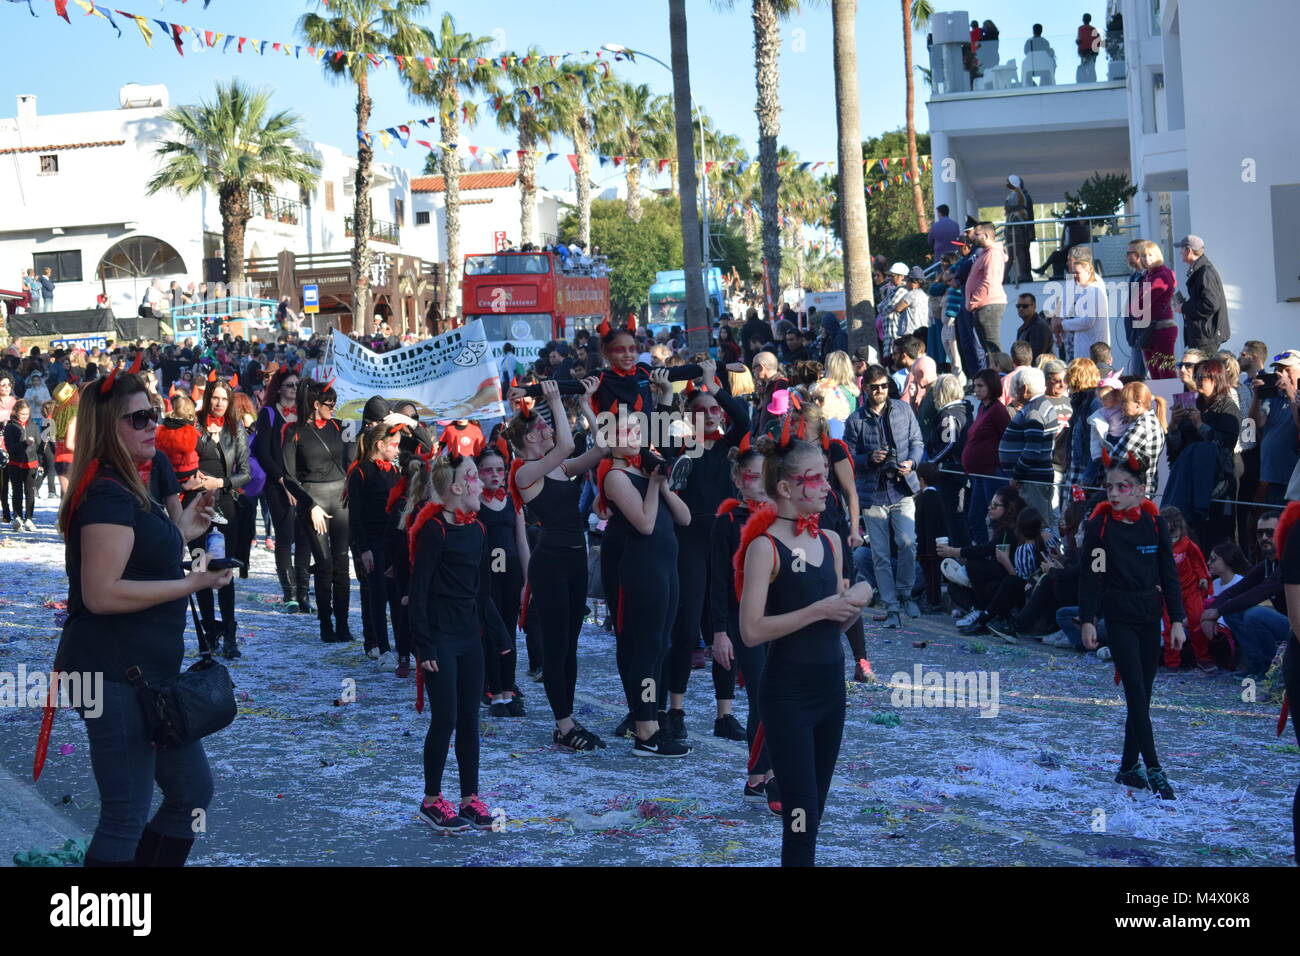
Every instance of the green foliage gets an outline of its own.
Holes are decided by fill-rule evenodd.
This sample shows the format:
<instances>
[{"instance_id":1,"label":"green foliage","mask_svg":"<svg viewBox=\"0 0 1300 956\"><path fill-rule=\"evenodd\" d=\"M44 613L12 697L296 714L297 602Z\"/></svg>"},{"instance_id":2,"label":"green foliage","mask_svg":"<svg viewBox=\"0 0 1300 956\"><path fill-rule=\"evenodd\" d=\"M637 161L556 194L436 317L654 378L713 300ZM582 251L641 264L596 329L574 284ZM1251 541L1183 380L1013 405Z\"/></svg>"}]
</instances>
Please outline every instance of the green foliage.
<instances>
[{"instance_id":1,"label":"green foliage","mask_svg":"<svg viewBox=\"0 0 1300 956\"><path fill-rule=\"evenodd\" d=\"M746 240L737 221L730 220L720 223L713 219L710 224L713 240L714 265L721 269L724 275L729 275L733 267L742 280L747 282L756 277L753 268L756 251Z\"/></svg>"},{"instance_id":2,"label":"green foliage","mask_svg":"<svg viewBox=\"0 0 1300 956\"><path fill-rule=\"evenodd\" d=\"M627 218L626 205L622 200L594 200L591 209L591 243L600 246L609 261L612 311L620 317L630 311L639 312L647 302L648 292L657 271L683 268L683 258L679 204L675 198L662 197L642 204L643 215L640 222L634 223ZM578 235L578 219L575 210L570 210L560 222L559 228L562 238Z\"/></svg>"},{"instance_id":3,"label":"green foliage","mask_svg":"<svg viewBox=\"0 0 1300 956\"><path fill-rule=\"evenodd\" d=\"M924 264L930 257L930 251L923 234L917 233L912 188L910 183L891 184L882 190L875 185L882 180L878 164L868 164L865 171L865 183L872 186L872 193L866 196L870 250L873 255L882 255L891 262L901 261L911 265ZM863 156L870 160L885 157L905 157L907 153L906 130L901 128L864 140ZM932 172L923 170L920 175L925 208L933 209ZM917 157L930 154L930 134L917 132ZM831 228L842 240L838 199L831 210ZM890 175L896 175L904 170L891 163Z\"/></svg>"},{"instance_id":4,"label":"green foliage","mask_svg":"<svg viewBox=\"0 0 1300 956\"><path fill-rule=\"evenodd\" d=\"M1070 217L1088 216L1103 219L1119 212L1127 200L1133 197L1137 191L1126 174L1102 174L1094 172L1082 185L1077 194L1066 193L1065 216Z\"/></svg>"}]
</instances>

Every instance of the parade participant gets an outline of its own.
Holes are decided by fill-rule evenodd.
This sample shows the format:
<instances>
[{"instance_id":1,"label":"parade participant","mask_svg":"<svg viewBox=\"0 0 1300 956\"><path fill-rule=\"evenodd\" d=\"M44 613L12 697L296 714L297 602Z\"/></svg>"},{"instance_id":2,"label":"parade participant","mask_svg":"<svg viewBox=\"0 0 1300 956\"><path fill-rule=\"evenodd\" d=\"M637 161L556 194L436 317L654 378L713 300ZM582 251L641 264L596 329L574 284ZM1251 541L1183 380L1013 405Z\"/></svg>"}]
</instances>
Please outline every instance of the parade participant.
<instances>
[{"instance_id":1,"label":"parade participant","mask_svg":"<svg viewBox=\"0 0 1300 956\"><path fill-rule=\"evenodd\" d=\"M256 426L257 412L253 398L245 391L237 391L233 394L231 412L245 431L250 475L250 479L235 497L236 514L235 547L232 555L243 564L238 573L239 578L247 578L251 560L252 545L256 535L259 501L266 484L266 474L251 453L257 439L253 430Z\"/></svg>"},{"instance_id":2,"label":"parade participant","mask_svg":"<svg viewBox=\"0 0 1300 956\"><path fill-rule=\"evenodd\" d=\"M198 421L200 437L196 450L199 458L199 470L184 486L187 490L214 491L216 510L226 522L219 525L227 555L235 555L237 527L236 491L248 483L250 476L247 439L243 426L237 422L231 403L232 387L213 373L208 380ZM233 581L217 591L217 600L221 617L219 631L211 589L202 591L197 596L205 632L214 636L220 632L223 637L222 655L228 659L241 657L236 638L235 587ZM205 540L197 539L190 542L190 549L204 548Z\"/></svg>"},{"instance_id":3,"label":"parade participant","mask_svg":"<svg viewBox=\"0 0 1300 956\"><path fill-rule=\"evenodd\" d=\"M381 426L362 433L358 442L358 460L349 468L346 495L351 548L358 556L359 570L369 583L363 598L361 611L370 624L365 630L371 639L364 649L368 658L379 661L380 670L396 670L398 661L389 643L386 605L390 605L395 621L397 616L397 599L388 586L388 569L390 561L386 544L387 507L391 493L399 478L395 463L399 453L400 438Z\"/></svg>"},{"instance_id":4,"label":"parade participant","mask_svg":"<svg viewBox=\"0 0 1300 956\"><path fill-rule=\"evenodd\" d=\"M331 384L308 380L298 386L297 421L284 426L282 439L285 488L297 502L298 520L309 527L320 638L325 643L351 642L353 638L348 625L350 592L348 515L342 500L346 481L346 451L341 424L333 416L338 397Z\"/></svg>"},{"instance_id":5,"label":"parade participant","mask_svg":"<svg viewBox=\"0 0 1300 956\"><path fill-rule=\"evenodd\" d=\"M1300 720L1294 711L1300 700L1300 643L1296 636L1300 631L1300 535L1293 539L1289 533L1300 518L1300 502L1290 502L1283 513L1275 533L1275 551L1280 557L1281 571L1291 632L1287 641L1281 668L1281 673L1285 688L1285 702L1277 726L1278 736L1284 731L1287 713L1291 713L1292 726L1300 745ZM1296 863L1300 866L1300 786L1298 784L1292 805L1293 841Z\"/></svg>"},{"instance_id":6,"label":"parade participant","mask_svg":"<svg viewBox=\"0 0 1300 956\"><path fill-rule=\"evenodd\" d=\"M66 496L68 487L68 474L74 455L78 392L74 386L65 381L56 386L53 392L53 398L56 404L51 417L54 423L55 461L55 471L59 481L61 497Z\"/></svg>"},{"instance_id":7,"label":"parade participant","mask_svg":"<svg viewBox=\"0 0 1300 956\"><path fill-rule=\"evenodd\" d=\"M296 367L286 364L278 369L266 389L267 400L258 415L252 452L268 476L263 494L270 511L275 540L275 563L283 600L282 608L287 612L311 613L309 598L310 523L297 521L297 500L289 490L286 479L282 439L286 425L297 422L297 399L300 377Z\"/></svg>"},{"instance_id":8,"label":"parade participant","mask_svg":"<svg viewBox=\"0 0 1300 956\"><path fill-rule=\"evenodd\" d=\"M554 426L541 413L521 412L501 432L512 447L516 457L510 469L509 490L517 507L525 507L529 519L542 525L541 537L529 563L528 586L539 616L543 645L543 682L555 722L554 742L567 751L587 751L606 746L600 738L574 721L572 714L577 672L577 641L585 615L587 587L586 542L579 506L582 482L574 479L592 469L608 451L598 446L575 458L567 458L575 444L557 383L550 379L539 385ZM596 379L588 378L582 384L589 396L596 387Z\"/></svg>"},{"instance_id":9,"label":"parade participant","mask_svg":"<svg viewBox=\"0 0 1300 956\"><path fill-rule=\"evenodd\" d=\"M394 628L398 659L395 676L402 680L410 676L413 650L409 616L409 588L411 567L409 550L408 533L411 522L430 497L429 471L427 467L430 456L417 456L409 462L402 477L390 492L387 507L386 547L392 570L391 585L398 608L394 616Z\"/></svg>"},{"instance_id":10,"label":"parade participant","mask_svg":"<svg viewBox=\"0 0 1300 956\"><path fill-rule=\"evenodd\" d=\"M6 372L0 374L0 432L6 426L10 419L17 400L13 390L13 381ZM3 512L3 522L8 525L13 519L10 508L10 475L7 467L0 467L0 508ZM13 530L22 530L21 520L18 527Z\"/></svg>"},{"instance_id":11,"label":"parade participant","mask_svg":"<svg viewBox=\"0 0 1300 956\"><path fill-rule=\"evenodd\" d=\"M13 530L35 531L36 527L32 520L35 500L40 432L31 415L30 405L21 399L14 404L10 418L3 428L3 440L8 457L7 472L13 500Z\"/></svg>"},{"instance_id":12,"label":"parade participant","mask_svg":"<svg viewBox=\"0 0 1300 956\"><path fill-rule=\"evenodd\" d=\"M100 803L99 821L85 856L85 866L180 866L194 843L194 812L210 805L213 782L201 741L161 750L151 740L137 692L125 675L136 666L151 687L178 676L185 656L186 600L189 595L229 584L234 570L183 572L183 541L201 537L213 515L213 493L196 496L185 510L179 528L150 496L136 469L154 460L157 413L139 375L115 373L82 389L80 438L70 472L75 492L64 498L58 524L66 542L68 613L54 669L67 673L103 673L102 713L93 718L82 710ZM155 781L164 794L154 818L148 818Z\"/></svg>"},{"instance_id":13,"label":"parade participant","mask_svg":"<svg viewBox=\"0 0 1300 956\"><path fill-rule=\"evenodd\" d=\"M780 782L783 824L781 861L783 866L812 866L815 861L816 838L841 743L846 703L840 635L871 599L871 587L863 582L850 590L842 577L839 538L820 530L819 521L830 487L825 457L816 445L792 439L788 418L779 437L763 436L757 445L764 458L764 488L777 507L762 509L747 521L737 556L741 640L752 646L770 644L760 692L763 727L775 775Z\"/></svg>"},{"instance_id":14,"label":"parade participant","mask_svg":"<svg viewBox=\"0 0 1300 956\"><path fill-rule=\"evenodd\" d=\"M678 602L666 664L666 680L660 683L661 705L666 703L667 735L674 740L686 740L684 702L695 648L699 645L710 576L709 560L712 525L719 505L734 495L728 452L750 431L747 411L716 380L716 366L711 360L701 364L703 372L698 389L688 382L683 409L692 422L692 437L665 452L672 461L684 455L691 459L691 470L678 494L690 512L690 522L676 525ZM717 709L713 735L731 740L744 740L744 733L732 712L735 686L734 674L715 663L713 676ZM708 641L721 622L707 628Z\"/></svg>"},{"instance_id":15,"label":"parade participant","mask_svg":"<svg viewBox=\"0 0 1300 956\"><path fill-rule=\"evenodd\" d=\"M741 640L739 621L739 596L735 586L733 559L740 549L741 531L752 514L770 503L763 484L763 456L751 446L747 434L738 447L730 452L732 481L741 497L726 500L720 505L711 533L710 598L711 616L715 630L712 649L715 664L732 675L743 674L748 706L745 735L748 746L747 778L743 793L746 801L766 804L776 813L780 814L780 798L766 745L761 739L755 747L757 732L761 722L760 688L768 644L750 645Z\"/></svg>"},{"instance_id":16,"label":"parade participant","mask_svg":"<svg viewBox=\"0 0 1300 956\"><path fill-rule=\"evenodd\" d=\"M525 715L523 701L515 693L515 677L517 666L516 636L522 595L529 559L529 550L524 519L507 490L507 461L504 440L500 440L500 448L490 447L476 459L482 487L479 519L486 529L489 558L489 593L504 622L510 645L507 650L492 649L485 640L484 650L487 686L492 698L488 713L495 717L520 717Z\"/></svg>"},{"instance_id":17,"label":"parade participant","mask_svg":"<svg viewBox=\"0 0 1300 956\"><path fill-rule=\"evenodd\" d=\"M478 708L485 674L480 631L487 630L497 646L506 641L505 627L488 594L486 531L476 515L480 505L481 486L474 460L453 453L435 458L429 468L429 481L436 500L424 505L408 531L412 561L410 620L422 678L429 697L430 725L424 743L425 794L419 815L435 829L451 832L493 828L494 818L478 795L479 741ZM442 778L453 731L456 737L456 752L461 798L459 809L442 795Z\"/></svg>"},{"instance_id":18,"label":"parade participant","mask_svg":"<svg viewBox=\"0 0 1300 956\"><path fill-rule=\"evenodd\" d=\"M692 520L688 507L667 485L668 462L646 449L638 416L621 422L612 452L612 466L605 476L601 491L611 513L610 526L616 526L621 545L617 573L616 632L618 668L635 725L634 755L644 757L684 757L692 751L663 724L673 718L656 710L661 694L658 686L664 679L664 667L678 602L678 551L680 543L672 527L687 525Z\"/></svg>"},{"instance_id":19,"label":"parade participant","mask_svg":"<svg viewBox=\"0 0 1300 956\"><path fill-rule=\"evenodd\" d=\"M1185 640L1184 613L1172 544L1166 524L1147 495L1147 463L1131 453L1124 459L1112 459L1108 452L1104 454L1106 500L1098 505L1087 523L1081 552L1080 605L1081 637L1086 650L1098 647L1096 621L1104 617L1111 656L1124 689L1127 711L1122 759L1116 782L1136 789L1149 787L1163 799L1172 800L1176 797L1157 756L1150 717L1150 700L1161 649L1160 635L1162 615L1166 608L1171 621L1169 647L1180 652ZM1147 769L1138 762L1139 753Z\"/></svg>"}]
</instances>

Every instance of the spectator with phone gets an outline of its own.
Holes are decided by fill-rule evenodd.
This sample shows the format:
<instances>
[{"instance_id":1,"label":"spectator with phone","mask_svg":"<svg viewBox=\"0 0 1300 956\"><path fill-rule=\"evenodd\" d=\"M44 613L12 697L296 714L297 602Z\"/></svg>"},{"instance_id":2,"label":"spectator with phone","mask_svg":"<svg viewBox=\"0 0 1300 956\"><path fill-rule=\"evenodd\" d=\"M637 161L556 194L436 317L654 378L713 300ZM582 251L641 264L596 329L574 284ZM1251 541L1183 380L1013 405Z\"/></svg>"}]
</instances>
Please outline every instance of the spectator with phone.
<instances>
[{"instance_id":1,"label":"spectator with phone","mask_svg":"<svg viewBox=\"0 0 1300 956\"><path fill-rule=\"evenodd\" d=\"M1296 409L1297 383L1300 379L1300 350L1291 349L1274 356L1272 364L1273 373L1261 373L1254 382L1254 396L1249 415L1254 422L1260 450L1260 482L1265 486L1262 500L1268 504L1279 505L1283 503L1287 485L1300 457L1296 442L1300 436L1300 413Z\"/></svg>"}]
</instances>

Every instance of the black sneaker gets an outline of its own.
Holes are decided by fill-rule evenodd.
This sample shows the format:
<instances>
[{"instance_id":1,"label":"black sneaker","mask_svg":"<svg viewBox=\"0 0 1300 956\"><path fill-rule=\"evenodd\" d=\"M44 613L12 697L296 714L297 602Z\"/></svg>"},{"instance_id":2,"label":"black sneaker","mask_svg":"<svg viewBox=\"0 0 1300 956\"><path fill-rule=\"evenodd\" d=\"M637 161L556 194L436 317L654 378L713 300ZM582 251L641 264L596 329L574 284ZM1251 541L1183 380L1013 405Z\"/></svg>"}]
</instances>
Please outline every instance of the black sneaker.
<instances>
[{"instance_id":1,"label":"black sneaker","mask_svg":"<svg viewBox=\"0 0 1300 956\"><path fill-rule=\"evenodd\" d=\"M1116 783L1128 787L1140 790L1148 790L1149 782L1146 774L1141 764L1136 764L1133 768L1126 770L1121 769L1114 778Z\"/></svg>"},{"instance_id":2,"label":"black sneaker","mask_svg":"<svg viewBox=\"0 0 1300 956\"><path fill-rule=\"evenodd\" d=\"M1018 639L1017 630L1014 624L1004 619L995 619L988 622L987 627L990 632L1004 640L1006 643L1014 644L1018 643Z\"/></svg>"},{"instance_id":3,"label":"black sneaker","mask_svg":"<svg viewBox=\"0 0 1300 956\"><path fill-rule=\"evenodd\" d=\"M495 819L481 799L475 797L467 804L463 804L459 810L460 817L468 822L473 828L483 830L491 830L496 829Z\"/></svg>"},{"instance_id":4,"label":"black sneaker","mask_svg":"<svg viewBox=\"0 0 1300 956\"><path fill-rule=\"evenodd\" d=\"M632 738L635 734L635 720L633 714L628 713L622 721L616 728L613 735L619 738Z\"/></svg>"},{"instance_id":5,"label":"black sneaker","mask_svg":"<svg viewBox=\"0 0 1300 956\"><path fill-rule=\"evenodd\" d=\"M470 830L472 823L457 813L455 806L445 799L440 797L433 805L427 806L422 805L420 809L420 817L437 831L455 833Z\"/></svg>"},{"instance_id":6,"label":"black sneaker","mask_svg":"<svg viewBox=\"0 0 1300 956\"><path fill-rule=\"evenodd\" d=\"M606 748L606 744L596 735L580 725L575 723L567 734L561 735L558 729L553 732L553 742L562 749L571 752L587 752Z\"/></svg>"},{"instance_id":7,"label":"black sneaker","mask_svg":"<svg viewBox=\"0 0 1300 956\"><path fill-rule=\"evenodd\" d=\"M733 714L727 714L716 719L713 731L715 737L736 741L743 741L747 739L743 728Z\"/></svg>"},{"instance_id":8,"label":"black sneaker","mask_svg":"<svg viewBox=\"0 0 1300 956\"><path fill-rule=\"evenodd\" d=\"M654 757L677 758L684 757L692 752L692 748L678 741L668 738L662 728L647 740L643 741L639 738L634 738L633 755L640 757Z\"/></svg>"},{"instance_id":9,"label":"black sneaker","mask_svg":"<svg viewBox=\"0 0 1300 956\"><path fill-rule=\"evenodd\" d=\"M746 803L761 805L766 803L767 799L765 791L766 783L761 781L756 785L751 785L747 782L743 791L743 797Z\"/></svg>"},{"instance_id":10,"label":"black sneaker","mask_svg":"<svg viewBox=\"0 0 1300 956\"><path fill-rule=\"evenodd\" d=\"M674 492L680 492L686 485L693 467L693 460L686 455L681 455L673 464L669 473L668 482L669 489Z\"/></svg>"},{"instance_id":11,"label":"black sneaker","mask_svg":"<svg viewBox=\"0 0 1300 956\"><path fill-rule=\"evenodd\" d=\"M495 700L490 703L489 708L489 716L492 717L502 718L511 716L510 709L510 702L504 700Z\"/></svg>"},{"instance_id":12,"label":"black sneaker","mask_svg":"<svg viewBox=\"0 0 1300 956\"><path fill-rule=\"evenodd\" d=\"M1162 799L1172 801L1177 799L1164 771L1158 767L1147 767L1147 778L1150 789Z\"/></svg>"},{"instance_id":13,"label":"black sneaker","mask_svg":"<svg viewBox=\"0 0 1300 956\"><path fill-rule=\"evenodd\" d=\"M772 814L779 816L782 814L782 806L779 788L775 777L766 781L764 786L767 800L767 807Z\"/></svg>"},{"instance_id":14,"label":"black sneaker","mask_svg":"<svg viewBox=\"0 0 1300 956\"><path fill-rule=\"evenodd\" d=\"M667 717L667 726L666 724L667 735L672 739L678 741L685 741L687 738L687 733L684 722L685 714L684 709L674 709L670 708L666 713Z\"/></svg>"},{"instance_id":15,"label":"black sneaker","mask_svg":"<svg viewBox=\"0 0 1300 956\"><path fill-rule=\"evenodd\" d=\"M526 673L527 678L535 682L540 682L542 679L542 668L539 666L534 668L530 668Z\"/></svg>"},{"instance_id":16,"label":"black sneaker","mask_svg":"<svg viewBox=\"0 0 1300 956\"><path fill-rule=\"evenodd\" d=\"M522 700L519 696L515 696L507 703L508 716L513 717L524 717L526 713Z\"/></svg>"}]
</instances>

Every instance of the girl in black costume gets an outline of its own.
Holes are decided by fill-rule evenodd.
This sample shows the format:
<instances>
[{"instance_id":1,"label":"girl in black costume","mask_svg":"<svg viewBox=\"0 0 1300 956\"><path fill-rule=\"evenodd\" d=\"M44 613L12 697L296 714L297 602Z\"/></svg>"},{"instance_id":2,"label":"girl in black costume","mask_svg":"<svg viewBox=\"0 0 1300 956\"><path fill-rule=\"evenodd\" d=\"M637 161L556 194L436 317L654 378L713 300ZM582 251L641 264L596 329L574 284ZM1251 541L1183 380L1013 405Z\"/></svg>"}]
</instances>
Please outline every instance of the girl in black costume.
<instances>
[{"instance_id":1,"label":"girl in black costume","mask_svg":"<svg viewBox=\"0 0 1300 956\"><path fill-rule=\"evenodd\" d=\"M507 459L504 451L491 446L478 457L477 463L482 489L479 519L486 529L490 576L489 583L491 598L501 616L510 639L508 649L498 650L485 646L486 683L492 698L488 713L495 717L517 717L525 715L523 703L514 690L517 661L516 640L522 594L529 558L529 550L524 520L507 491ZM507 447L502 439L501 448Z\"/></svg>"}]
</instances>

